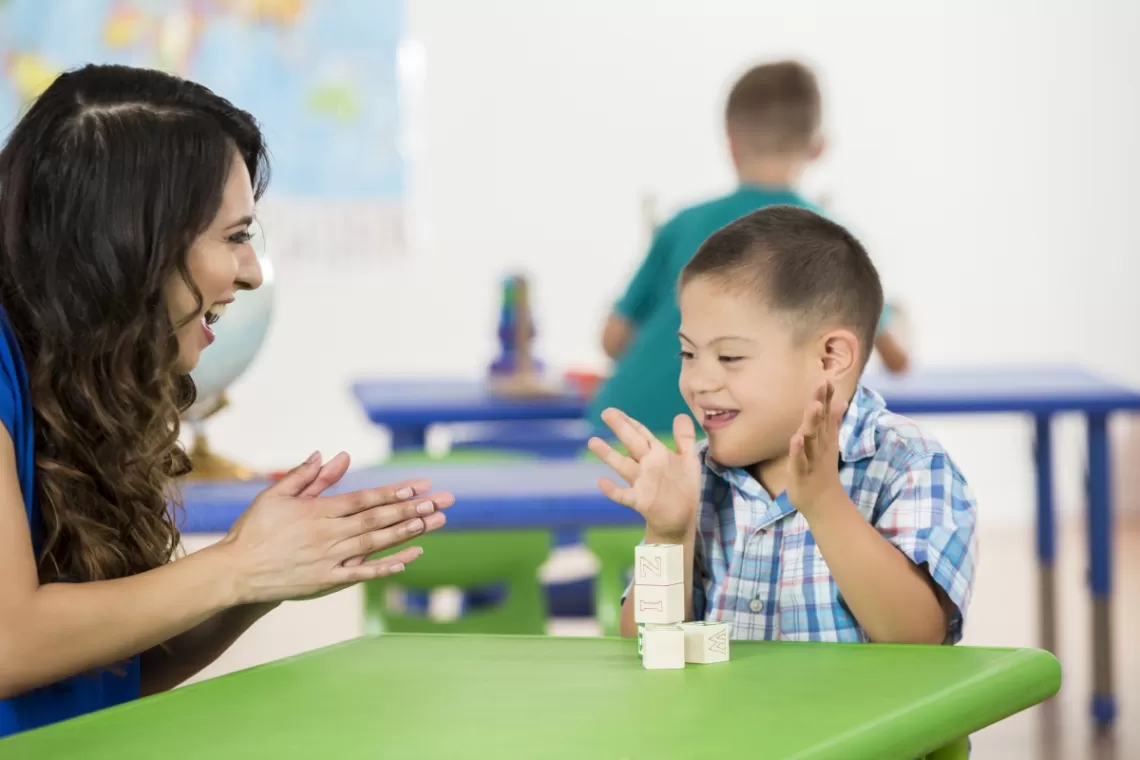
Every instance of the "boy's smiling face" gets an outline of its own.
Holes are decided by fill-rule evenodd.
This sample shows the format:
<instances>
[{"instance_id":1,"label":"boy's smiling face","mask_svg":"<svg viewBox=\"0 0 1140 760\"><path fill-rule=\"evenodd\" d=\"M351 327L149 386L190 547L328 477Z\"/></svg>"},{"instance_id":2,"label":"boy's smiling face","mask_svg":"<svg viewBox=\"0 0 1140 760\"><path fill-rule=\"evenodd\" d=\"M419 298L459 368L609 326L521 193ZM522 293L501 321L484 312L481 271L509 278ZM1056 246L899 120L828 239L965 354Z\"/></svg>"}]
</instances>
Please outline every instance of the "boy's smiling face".
<instances>
[{"instance_id":1,"label":"boy's smiling face","mask_svg":"<svg viewBox=\"0 0 1140 760\"><path fill-rule=\"evenodd\" d=\"M682 321L679 333L682 357L679 388L688 406L707 434L710 454L721 465L746 468L756 464L780 465L787 457L790 438L796 433L814 391L827 375L815 339L799 340L789 318L768 308L757 295L738 292L717 279L698 277L683 286L679 298Z\"/></svg>"}]
</instances>

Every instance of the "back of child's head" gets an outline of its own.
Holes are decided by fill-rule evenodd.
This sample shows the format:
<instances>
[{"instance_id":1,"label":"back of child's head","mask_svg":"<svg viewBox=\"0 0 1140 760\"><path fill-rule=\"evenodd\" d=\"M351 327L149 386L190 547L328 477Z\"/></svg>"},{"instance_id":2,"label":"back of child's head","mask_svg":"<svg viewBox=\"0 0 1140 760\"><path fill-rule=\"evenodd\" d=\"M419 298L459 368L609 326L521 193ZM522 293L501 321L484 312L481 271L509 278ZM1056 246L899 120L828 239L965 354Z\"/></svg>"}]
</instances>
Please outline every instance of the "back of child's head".
<instances>
[{"instance_id":1,"label":"back of child's head","mask_svg":"<svg viewBox=\"0 0 1140 760\"><path fill-rule=\"evenodd\" d=\"M729 95L726 106L726 124L729 132L742 148L755 155L783 155L809 152L818 136L821 122L821 95L815 74L800 62L788 60L758 65L749 70L736 82Z\"/></svg>"},{"instance_id":2,"label":"back of child's head","mask_svg":"<svg viewBox=\"0 0 1140 760\"><path fill-rule=\"evenodd\" d=\"M863 245L842 226L802 207L772 206L754 212L723 227L708 238L681 273L680 288L697 279L710 279L734 294L755 296L774 312L787 318L798 339L805 339L823 329L848 329L859 339L860 369L868 360L883 307L883 291L877 271Z\"/></svg>"}]
</instances>

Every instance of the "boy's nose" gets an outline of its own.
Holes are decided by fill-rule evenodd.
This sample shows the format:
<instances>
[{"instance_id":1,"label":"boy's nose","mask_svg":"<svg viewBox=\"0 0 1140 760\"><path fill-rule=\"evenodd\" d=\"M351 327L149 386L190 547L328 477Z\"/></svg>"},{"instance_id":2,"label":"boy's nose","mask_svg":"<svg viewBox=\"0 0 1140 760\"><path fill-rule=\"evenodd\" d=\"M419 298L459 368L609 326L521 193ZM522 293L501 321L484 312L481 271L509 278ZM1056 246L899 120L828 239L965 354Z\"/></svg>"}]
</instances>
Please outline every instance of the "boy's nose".
<instances>
[{"instance_id":1,"label":"boy's nose","mask_svg":"<svg viewBox=\"0 0 1140 760\"><path fill-rule=\"evenodd\" d=\"M706 371L698 371L691 374L689 385L693 392L698 394L711 393L720 390L723 384L721 378L718 373Z\"/></svg>"}]
</instances>

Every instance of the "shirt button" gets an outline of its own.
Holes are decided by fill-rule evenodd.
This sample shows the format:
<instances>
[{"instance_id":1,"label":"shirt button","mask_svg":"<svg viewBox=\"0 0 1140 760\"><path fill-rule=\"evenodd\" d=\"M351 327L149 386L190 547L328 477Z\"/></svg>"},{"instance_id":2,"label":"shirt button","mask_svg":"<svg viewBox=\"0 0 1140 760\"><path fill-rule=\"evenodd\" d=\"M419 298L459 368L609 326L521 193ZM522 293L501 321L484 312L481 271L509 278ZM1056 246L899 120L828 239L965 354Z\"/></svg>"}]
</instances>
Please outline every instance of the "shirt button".
<instances>
[{"instance_id":1,"label":"shirt button","mask_svg":"<svg viewBox=\"0 0 1140 760\"><path fill-rule=\"evenodd\" d=\"M762 600L758 598L755 598L750 601L749 606L750 610L754 613L758 613L763 610L764 604Z\"/></svg>"}]
</instances>

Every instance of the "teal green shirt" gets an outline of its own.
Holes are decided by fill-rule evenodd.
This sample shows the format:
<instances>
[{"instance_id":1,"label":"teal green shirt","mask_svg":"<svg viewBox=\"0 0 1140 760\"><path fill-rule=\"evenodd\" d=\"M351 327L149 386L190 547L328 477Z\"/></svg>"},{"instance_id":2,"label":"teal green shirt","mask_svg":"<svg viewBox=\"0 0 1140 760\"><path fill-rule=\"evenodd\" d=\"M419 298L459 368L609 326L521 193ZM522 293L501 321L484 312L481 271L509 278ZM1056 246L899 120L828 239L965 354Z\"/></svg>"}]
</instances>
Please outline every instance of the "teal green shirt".
<instances>
[{"instance_id":1,"label":"teal green shirt","mask_svg":"<svg viewBox=\"0 0 1140 760\"><path fill-rule=\"evenodd\" d=\"M659 229L644 261L614 309L635 326L635 335L618 361L610 378L595 396L588 410L588 418L599 430L609 432L600 418L601 411L611 406L622 410L655 432L672 433L672 421L677 414L689 412L679 390L680 351L677 333L680 328L680 315L676 297L676 287L681 271L708 237L722 227L760 208L775 205L793 205L820 210L792 190L745 185L731 194L681 211Z\"/></svg>"}]
</instances>

